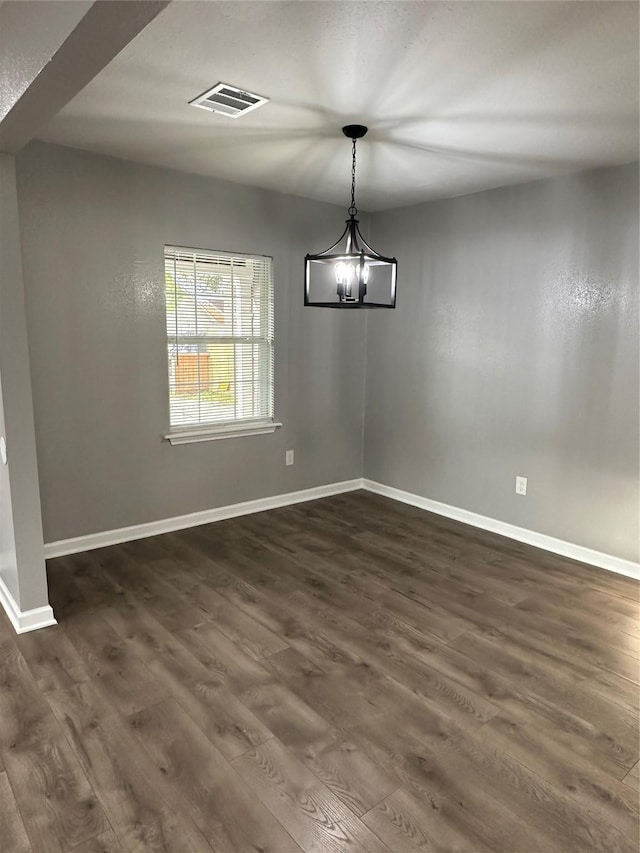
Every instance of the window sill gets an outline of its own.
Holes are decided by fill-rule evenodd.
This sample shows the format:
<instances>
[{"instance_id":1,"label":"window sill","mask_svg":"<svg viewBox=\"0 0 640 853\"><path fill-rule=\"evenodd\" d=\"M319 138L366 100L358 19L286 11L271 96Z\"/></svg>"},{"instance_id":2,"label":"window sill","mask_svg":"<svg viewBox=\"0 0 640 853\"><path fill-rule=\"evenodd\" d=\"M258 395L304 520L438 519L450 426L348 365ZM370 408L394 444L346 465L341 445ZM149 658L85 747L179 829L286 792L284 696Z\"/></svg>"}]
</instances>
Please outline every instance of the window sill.
<instances>
[{"instance_id":1,"label":"window sill","mask_svg":"<svg viewBox=\"0 0 640 853\"><path fill-rule=\"evenodd\" d=\"M242 424L237 423L223 426L215 426L171 432L163 437L170 442L172 446L191 443L272 433L283 424L279 422L269 421L255 421Z\"/></svg>"}]
</instances>

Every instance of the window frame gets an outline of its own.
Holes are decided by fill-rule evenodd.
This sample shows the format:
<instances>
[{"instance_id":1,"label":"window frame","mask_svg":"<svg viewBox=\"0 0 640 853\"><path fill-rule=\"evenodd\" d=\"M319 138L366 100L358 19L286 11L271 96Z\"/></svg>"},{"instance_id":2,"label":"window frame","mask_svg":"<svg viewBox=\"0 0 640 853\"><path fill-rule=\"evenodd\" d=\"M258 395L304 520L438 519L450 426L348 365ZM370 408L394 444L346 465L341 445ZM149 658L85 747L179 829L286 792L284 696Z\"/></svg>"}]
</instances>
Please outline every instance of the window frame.
<instances>
[{"instance_id":1,"label":"window frame","mask_svg":"<svg viewBox=\"0 0 640 853\"><path fill-rule=\"evenodd\" d=\"M164 311L165 347L167 362L167 393L169 431L162 436L173 445L179 445L214 440L272 433L283 424L275 419L273 411L275 407L275 301L273 267L273 258L270 256L222 250L200 249L170 244L165 244L163 251ZM267 304L267 309L270 313L267 324L272 330L271 337L261 337L271 348L271 357L273 368L271 375L271 391L272 413L269 418L240 418L185 425L171 425L171 388L170 359L168 353L168 346L173 338L178 346L180 338L198 337L198 343L207 340L207 336L171 335L167 327L168 320L166 279L167 261L167 253L180 253L247 260L267 261L269 277L268 285L270 298ZM251 336L228 336L208 336L218 341L233 343L254 340ZM260 370L264 370L264 366L260 365Z\"/></svg>"}]
</instances>

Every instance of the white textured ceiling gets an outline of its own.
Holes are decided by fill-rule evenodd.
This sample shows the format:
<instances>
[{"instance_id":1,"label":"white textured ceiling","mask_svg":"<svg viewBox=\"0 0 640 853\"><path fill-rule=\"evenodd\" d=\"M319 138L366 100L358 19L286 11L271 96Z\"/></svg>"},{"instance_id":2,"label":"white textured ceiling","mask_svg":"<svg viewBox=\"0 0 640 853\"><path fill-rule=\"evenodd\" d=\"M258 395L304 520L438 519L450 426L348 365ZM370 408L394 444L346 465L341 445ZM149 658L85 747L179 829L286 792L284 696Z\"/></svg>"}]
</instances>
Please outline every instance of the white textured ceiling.
<instances>
[{"instance_id":1,"label":"white textured ceiling","mask_svg":"<svg viewBox=\"0 0 640 853\"><path fill-rule=\"evenodd\" d=\"M351 143L340 134L343 123L367 123L371 132L358 146L358 206L374 210L456 195L591 167L638 159L638 2L376 2L369 0L350 2L182 2L174 2L43 129L40 138L57 143L338 203L348 203ZM220 80L271 98L267 105L236 120L190 107L187 102Z\"/></svg>"}]
</instances>

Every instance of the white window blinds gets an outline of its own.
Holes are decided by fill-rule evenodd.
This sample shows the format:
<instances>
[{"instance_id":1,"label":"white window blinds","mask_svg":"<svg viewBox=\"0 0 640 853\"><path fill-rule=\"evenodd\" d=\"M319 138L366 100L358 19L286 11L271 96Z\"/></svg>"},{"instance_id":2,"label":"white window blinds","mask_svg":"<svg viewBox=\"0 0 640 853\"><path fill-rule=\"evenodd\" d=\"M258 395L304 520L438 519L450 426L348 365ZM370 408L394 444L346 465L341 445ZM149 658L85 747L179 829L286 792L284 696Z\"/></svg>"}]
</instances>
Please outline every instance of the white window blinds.
<instances>
[{"instance_id":1,"label":"white window blinds","mask_svg":"<svg viewBox=\"0 0 640 853\"><path fill-rule=\"evenodd\" d=\"M167 246L165 250L165 275L170 414L170 427L177 430L203 426L228 425L273 419L273 278L271 257L237 255Z\"/></svg>"}]
</instances>

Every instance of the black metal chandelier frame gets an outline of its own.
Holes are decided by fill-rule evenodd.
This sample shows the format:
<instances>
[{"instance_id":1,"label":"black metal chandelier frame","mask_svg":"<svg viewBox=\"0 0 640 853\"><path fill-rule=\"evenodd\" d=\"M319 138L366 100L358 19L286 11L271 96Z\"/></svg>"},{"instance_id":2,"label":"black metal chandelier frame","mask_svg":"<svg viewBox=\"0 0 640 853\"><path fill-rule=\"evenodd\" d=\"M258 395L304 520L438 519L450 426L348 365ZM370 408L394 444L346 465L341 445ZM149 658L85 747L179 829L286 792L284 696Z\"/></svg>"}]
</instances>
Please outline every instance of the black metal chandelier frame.
<instances>
[{"instance_id":1,"label":"black metal chandelier frame","mask_svg":"<svg viewBox=\"0 0 640 853\"><path fill-rule=\"evenodd\" d=\"M368 128L362 125L348 125L342 128L344 135L352 140L351 204L348 209L349 218L339 239L326 250L317 254L307 254L305 258L305 274L304 305L312 307L352 308L395 308L396 294L397 260L377 253L364 239L359 229L358 211L355 202L356 164L356 142L367 133ZM331 265L335 271L336 284L333 297L334 301L316 301L311 296L311 281L312 271L317 264ZM366 301L368 283L371 267L384 266L389 269L389 302ZM342 251L336 251L341 245L345 246Z\"/></svg>"}]
</instances>

